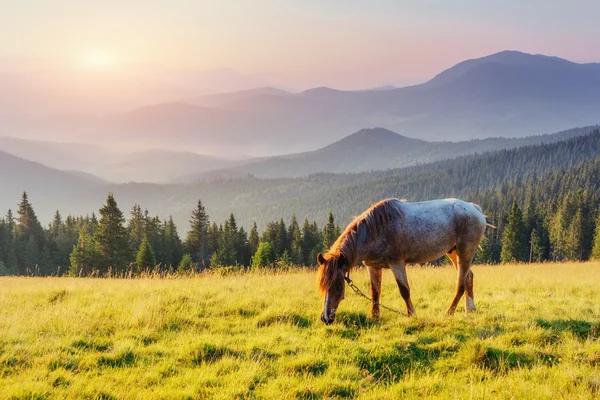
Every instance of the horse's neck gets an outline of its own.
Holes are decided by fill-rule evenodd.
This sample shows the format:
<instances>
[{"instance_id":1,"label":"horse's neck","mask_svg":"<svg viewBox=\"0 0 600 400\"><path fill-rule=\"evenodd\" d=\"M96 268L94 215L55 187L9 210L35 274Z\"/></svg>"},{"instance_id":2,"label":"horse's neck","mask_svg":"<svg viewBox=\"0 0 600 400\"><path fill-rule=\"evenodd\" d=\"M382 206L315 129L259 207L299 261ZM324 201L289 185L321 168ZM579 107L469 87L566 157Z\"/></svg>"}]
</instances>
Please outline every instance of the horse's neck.
<instances>
[{"instance_id":1,"label":"horse's neck","mask_svg":"<svg viewBox=\"0 0 600 400\"><path fill-rule=\"evenodd\" d=\"M370 252L373 244L373 240L369 238L368 232L365 224L361 224L353 234L354 236L355 250L354 254L355 258L354 261L354 265L356 265L366 258Z\"/></svg>"}]
</instances>

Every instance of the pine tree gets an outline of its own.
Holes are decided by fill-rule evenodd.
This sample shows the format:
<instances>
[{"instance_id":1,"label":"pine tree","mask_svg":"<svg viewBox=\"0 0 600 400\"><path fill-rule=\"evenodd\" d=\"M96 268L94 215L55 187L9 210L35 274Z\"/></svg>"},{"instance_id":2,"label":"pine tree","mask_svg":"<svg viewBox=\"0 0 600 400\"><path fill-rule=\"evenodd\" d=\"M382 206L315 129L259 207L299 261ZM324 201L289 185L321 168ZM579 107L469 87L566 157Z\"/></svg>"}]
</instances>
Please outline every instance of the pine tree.
<instances>
[{"instance_id":1,"label":"pine tree","mask_svg":"<svg viewBox=\"0 0 600 400\"><path fill-rule=\"evenodd\" d=\"M254 222L248 238L249 251L251 255L254 255L258 247L258 246L260 239L256 222Z\"/></svg>"},{"instance_id":2,"label":"pine tree","mask_svg":"<svg viewBox=\"0 0 600 400\"><path fill-rule=\"evenodd\" d=\"M529 262L541 262L543 257L544 250L541 238L538 233L537 229L534 228L531 233L530 238L530 253Z\"/></svg>"},{"instance_id":3,"label":"pine tree","mask_svg":"<svg viewBox=\"0 0 600 400\"><path fill-rule=\"evenodd\" d=\"M330 210L328 217L328 221L323 230L323 248L328 249L335 242L340 235L340 229L335 223L333 215Z\"/></svg>"},{"instance_id":4,"label":"pine tree","mask_svg":"<svg viewBox=\"0 0 600 400\"><path fill-rule=\"evenodd\" d=\"M213 256L220 251L220 246L222 231L216 223L217 222L213 222L208 228L207 233L207 254L211 256L210 260L212 260ZM208 266L212 266L209 260Z\"/></svg>"},{"instance_id":5,"label":"pine tree","mask_svg":"<svg viewBox=\"0 0 600 400\"><path fill-rule=\"evenodd\" d=\"M272 266L275 259L274 249L269 242L260 242L256 252L252 258L252 268L259 268L263 267Z\"/></svg>"},{"instance_id":6,"label":"pine tree","mask_svg":"<svg viewBox=\"0 0 600 400\"><path fill-rule=\"evenodd\" d=\"M190 222L191 227L187 234L186 241L186 249L192 257L193 261L201 266L208 266L210 258L210 255L207 250L207 232L209 224L209 217L200 199L198 201L197 208L193 210Z\"/></svg>"},{"instance_id":7,"label":"pine tree","mask_svg":"<svg viewBox=\"0 0 600 400\"><path fill-rule=\"evenodd\" d=\"M156 266L156 259L151 245L148 240L144 238L141 243L136 259L136 263L139 271L151 269Z\"/></svg>"},{"instance_id":8,"label":"pine tree","mask_svg":"<svg viewBox=\"0 0 600 400\"><path fill-rule=\"evenodd\" d=\"M136 252L140 247L142 242L146 236L146 220L143 213L140 205L136 203L132 208L130 213L130 217L127 228L129 235L130 245L131 249L135 249Z\"/></svg>"},{"instance_id":9,"label":"pine tree","mask_svg":"<svg viewBox=\"0 0 600 400\"><path fill-rule=\"evenodd\" d=\"M185 253L187 254L184 254L179 264L178 268L178 272L181 273L190 272L194 270L193 261L191 256L189 253Z\"/></svg>"},{"instance_id":10,"label":"pine tree","mask_svg":"<svg viewBox=\"0 0 600 400\"><path fill-rule=\"evenodd\" d=\"M596 260L600 260L600 212L596 220L596 224L594 236L593 246L591 254L591 259Z\"/></svg>"},{"instance_id":11,"label":"pine tree","mask_svg":"<svg viewBox=\"0 0 600 400\"><path fill-rule=\"evenodd\" d=\"M302 243L302 234L298 223L295 214L293 214L290 223L288 230L289 249L289 253L290 259L292 264L299 265L303 264Z\"/></svg>"},{"instance_id":12,"label":"pine tree","mask_svg":"<svg viewBox=\"0 0 600 400\"><path fill-rule=\"evenodd\" d=\"M183 253L182 243L177 231L177 228L173 220L172 216L169 216L169 220L165 222L164 227L164 253L162 261L166 267L177 267L182 259Z\"/></svg>"},{"instance_id":13,"label":"pine tree","mask_svg":"<svg viewBox=\"0 0 600 400\"><path fill-rule=\"evenodd\" d=\"M119 209L112 193L109 193L106 203L100 210L100 220L96 231L95 240L97 250L100 256L99 267L100 273L106 273L110 267L122 270L127 267L131 259L131 253L128 233L124 225L125 220L122 211Z\"/></svg>"},{"instance_id":14,"label":"pine tree","mask_svg":"<svg viewBox=\"0 0 600 400\"><path fill-rule=\"evenodd\" d=\"M526 260L526 244L524 236L525 228L521 211L516 202L514 202L507 217L507 222L503 232L501 256L501 262L506 263L524 261Z\"/></svg>"},{"instance_id":15,"label":"pine tree","mask_svg":"<svg viewBox=\"0 0 600 400\"><path fill-rule=\"evenodd\" d=\"M70 264L69 275L74 276L89 276L98 264L100 255L99 255L92 237L83 227L80 231L78 240L76 245L73 246L73 249L70 255Z\"/></svg>"},{"instance_id":16,"label":"pine tree","mask_svg":"<svg viewBox=\"0 0 600 400\"><path fill-rule=\"evenodd\" d=\"M22 274L37 274L40 272L38 265L42 257L41 251L45 243L44 231L28 199L27 193L23 192L22 198L17 213L17 218L18 224L14 224L15 249L19 266L19 272Z\"/></svg>"},{"instance_id":17,"label":"pine tree","mask_svg":"<svg viewBox=\"0 0 600 400\"><path fill-rule=\"evenodd\" d=\"M567 231L567 235L566 239L564 243L564 251L565 257L569 260L583 260L583 239L582 224L581 211L577 210L570 223Z\"/></svg>"}]
</instances>

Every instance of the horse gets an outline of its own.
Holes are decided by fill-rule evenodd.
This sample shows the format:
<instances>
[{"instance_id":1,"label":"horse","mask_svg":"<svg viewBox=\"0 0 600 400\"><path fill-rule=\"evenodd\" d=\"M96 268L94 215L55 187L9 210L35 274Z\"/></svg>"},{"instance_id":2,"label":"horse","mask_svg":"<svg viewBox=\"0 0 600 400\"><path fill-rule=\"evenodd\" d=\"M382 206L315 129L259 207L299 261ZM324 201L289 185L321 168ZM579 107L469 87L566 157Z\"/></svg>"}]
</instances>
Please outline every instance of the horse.
<instances>
[{"instance_id":1,"label":"horse","mask_svg":"<svg viewBox=\"0 0 600 400\"><path fill-rule=\"evenodd\" d=\"M412 303L406 271L406 264L423 263L433 261L444 255L448 256L457 270L457 281L455 295L446 313L449 316L453 315L460 300L466 290L466 312L476 311L473 290L473 275L471 264L486 229L486 219L480 206L458 199L444 199L413 203L395 199L387 199L376 203L352 221L324 255L319 253L317 257L319 268L317 283L320 290L325 296L321 320L328 325L334 322L337 308L345 293L344 278L360 260L367 267L370 279L371 307L371 314L374 319L379 318L380 312L379 302L381 290L382 269L390 268L398 285L401 296L405 302L408 316L416 315L415 309Z\"/></svg>"}]
</instances>

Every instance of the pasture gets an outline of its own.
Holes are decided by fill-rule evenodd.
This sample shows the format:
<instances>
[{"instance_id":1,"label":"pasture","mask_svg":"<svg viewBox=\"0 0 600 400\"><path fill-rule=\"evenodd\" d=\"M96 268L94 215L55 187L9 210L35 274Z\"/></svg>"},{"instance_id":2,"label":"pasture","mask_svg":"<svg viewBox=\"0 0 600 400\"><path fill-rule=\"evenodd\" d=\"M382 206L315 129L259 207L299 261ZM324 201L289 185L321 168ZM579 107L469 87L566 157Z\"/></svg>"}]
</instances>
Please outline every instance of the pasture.
<instances>
[{"instance_id":1,"label":"pasture","mask_svg":"<svg viewBox=\"0 0 600 400\"><path fill-rule=\"evenodd\" d=\"M0 398L87 398L91 399L152 398L358 398L394 399L419 397L440 398L598 398L600 394L600 263L568 263L500 266L474 266L476 314L464 315L464 298L453 318L443 316L454 294L455 272L453 267L432 268L412 267L407 270L418 317L408 318L383 310L379 322L369 319L370 304L347 289L334 324L327 327L318 320L323 302L315 288L315 270L276 273L212 274L173 279L0 278ZM384 271L381 303L392 307L405 309L391 272ZM364 269L352 272L352 280L368 293L368 276Z\"/></svg>"}]
</instances>

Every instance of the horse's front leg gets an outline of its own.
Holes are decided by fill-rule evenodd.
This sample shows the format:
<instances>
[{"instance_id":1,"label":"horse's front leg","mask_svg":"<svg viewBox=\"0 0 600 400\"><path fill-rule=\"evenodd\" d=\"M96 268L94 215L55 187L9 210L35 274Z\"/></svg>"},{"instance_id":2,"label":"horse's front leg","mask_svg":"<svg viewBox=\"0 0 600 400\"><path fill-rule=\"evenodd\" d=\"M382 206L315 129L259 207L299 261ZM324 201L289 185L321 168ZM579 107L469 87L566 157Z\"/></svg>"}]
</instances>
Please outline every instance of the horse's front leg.
<instances>
[{"instance_id":1,"label":"horse's front leg","mask_svg":"<svg viewBox=\"0 0 600 400\"><path fill-rule=\"evenodd\" d=\"M382 269L369 266L367 266L370 278L370 286L372 302L371 314L374 319L378 319L380 315L380 308L379 303L380 299L381 289Z\"/></svg>"},{"instance_id":2,"label":"horse's front leg","mask_svg":"<svg viewBox=\"0 0 600 400\"><path fill-rule=\"evenodd\" d=\"M401 261L390 265L392 271L397 282L401 295L405 302L407 309L407 315L410 316L416 315L416 312L412 303L410 295L410 289L406 272L405 261Z\"/></svg>"}]
</instances>

